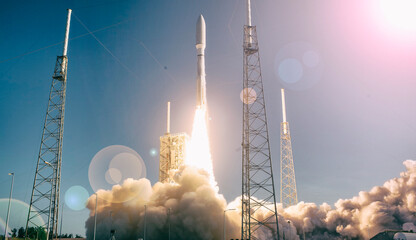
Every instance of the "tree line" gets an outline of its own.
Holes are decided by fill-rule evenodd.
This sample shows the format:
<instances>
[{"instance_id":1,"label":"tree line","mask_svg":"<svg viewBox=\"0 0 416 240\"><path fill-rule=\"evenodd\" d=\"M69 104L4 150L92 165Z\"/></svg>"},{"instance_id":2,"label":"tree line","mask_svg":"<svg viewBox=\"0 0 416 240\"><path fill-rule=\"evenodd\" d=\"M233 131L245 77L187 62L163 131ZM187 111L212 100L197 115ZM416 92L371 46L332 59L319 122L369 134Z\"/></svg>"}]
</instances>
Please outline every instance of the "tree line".
<instances>
[{"instance_id":1,"label":"tree line","mask_svg":"<svg viewBox=\"0 0 416 240\"><path fill-rule=\"evenodd\" d=\"M29 227L27 233L27 238L31 240L46 240L46 236L47 234L44 228L42 227ZM22 226L18 229L15 228L11 230L11 237L18 238L25 238L25 230ZM66 233L64 234L55 236L54 238L80 238L84 238L76 233L75 236L71 233L71 234ZM1 235L1 239L5 239L3 235Z\"/></svg>"}]
</instances>

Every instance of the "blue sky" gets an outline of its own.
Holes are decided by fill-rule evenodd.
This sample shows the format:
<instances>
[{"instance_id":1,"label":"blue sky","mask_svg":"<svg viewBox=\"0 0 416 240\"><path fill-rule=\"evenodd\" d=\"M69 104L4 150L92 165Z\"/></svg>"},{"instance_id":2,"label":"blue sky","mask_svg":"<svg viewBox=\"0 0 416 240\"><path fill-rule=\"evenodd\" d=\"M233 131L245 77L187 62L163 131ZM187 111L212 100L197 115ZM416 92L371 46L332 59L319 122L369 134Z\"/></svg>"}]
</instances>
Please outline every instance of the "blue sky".
<instances>
[{"instance_id":1,"label":"blue sky","mask_svg":"<svg viewBox=\"0 0 416 240\"><path fill-rule=\"evenodd\" d=\"M195 101L196 75L195 26L198 15L203 13L207 26L206 71L207 75L207 94L210 118L210 137L215 176L222 194L230 201L241 194L241 122L242 104L239 97L242 87L242 29L245 11L243 0L126 1L9 1L0 8L0 149L0 198L7 198L11 180L7 173L16 172L14 198L29 203L51 78L57 55L61 55L66 19L66 8L73 8L68 55L69 59L63 154L61 197L71 186L80 185L93 194L88 178L88 168L91 160L98 151L110 145L124 145L136 150L144 160L147 170L147 177L154 184L158 178L158 157L151 156L149 152L152 148L159 149L159 137L165 133L165 101L172 101L172 132L191 132ZM279 136L281 117L280 88L286 87L287 116L290 123L299 200L318 203L326 202L333 204L338 198L348 198L398 175L403 170L402 161L415 158L416 128L414 111L416 79L416 33L411 29L405 34L392 33L380 18L375 1L333 1L327 0L305 1L253 1L253 23L257 25L276 186L279 186ZM87 210L75 211L66 208L63 232L84 234L84 220L89 215ZM279 66L286 59L294 59L303 64L301 73L292 65L279 73ZM309 69L302 58L307 51L317 55L317 66ZM83 27L80 21L94 33L111 54Z\"/></svg>"}]
</instances>

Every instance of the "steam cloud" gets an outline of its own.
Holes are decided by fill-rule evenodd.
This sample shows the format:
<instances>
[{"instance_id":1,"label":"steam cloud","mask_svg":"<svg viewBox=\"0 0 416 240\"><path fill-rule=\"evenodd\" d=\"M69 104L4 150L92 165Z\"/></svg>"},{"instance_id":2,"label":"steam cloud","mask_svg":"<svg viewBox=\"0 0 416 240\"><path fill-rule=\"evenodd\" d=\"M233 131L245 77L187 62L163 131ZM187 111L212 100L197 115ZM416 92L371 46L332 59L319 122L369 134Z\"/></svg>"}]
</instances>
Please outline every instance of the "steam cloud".
<instances>
[{"instance_id":1,"label":"steam cloud","mask_svg":"<svg viewBox=\"0 0 416 240\"><path fill-rule=\"evenodd\" d=\"M170 221L171 234L171 239L222 239L223 211L226 207L226 202L223 196L218 194L217 188L211 186L209 176L205 171L190 167L184 167L174 176L175 184L158 182L152 188L149 180L145 179L136 180L128 179L121 186L116 184L111 191L98 190L97 221L97 240L110 239L110 229L116 229L116 240L135 240L144 236L144 205L147 205L146 218L146 239L168 239L168 228ZM91 210L90 217L86 222L87 234L88 239L93 239L95 196L91 196L88 201L87 207ZM227 226L227 232L238 235L238 226L230 223ZM120 203L122 199L131 199L130 196L137 196L128 202ZM169 222L167 212L170 207L170 220Z\"/></svg>"},{"instance_id":2,"label":"steam cloud","mask_svg":"<svg viewBox=\"0 0 416 240\"><path fill-rule=\"evenodd\" d=\"M227 204L223 196L218 193L218 188L211 186L209 176L206 172L190 167L183 167L175 177L175 184L167 183L157 183L152 187L148 179L134 180L129 178L121 186L116 184L111 191L100 190L98 194L97 217L97 240L110 239L110 229L116 229L116 240L133 240L143 238L144 226L144 205L147 205L146 224L146 239L153 240L168 239L168 227L170 221L171 239L201 239L205 240L222 239L224 209L236 207L237 211L229 211L226 216L227 234L227 239L240 238L241 210L240 198L236 198L232 203ZM374 187L368 192L363 191L351 199L339 199L332 208L328 203L319 204L301 202L294 206L283 209L281 204L278 204L280 238L293 239L303 239L304 231L307 239L368 239L379 232L388 229L394 229L415 230L416 216L416 161L408 160L404 161L406 171L400 174L400 177L389 180L381 186ZM92 240L94 224L95 195L89 198L87 206L90 210L90 216L86 223L87 233L87 238ZM260 239L271 239L270 233L265 232ZM132 200L120 203L122 199L130 199L135 196ZM171 211L169 222L167 212L170 207ZM266 213L259 210L257 214Z\"/></svg>"}]
</instances>

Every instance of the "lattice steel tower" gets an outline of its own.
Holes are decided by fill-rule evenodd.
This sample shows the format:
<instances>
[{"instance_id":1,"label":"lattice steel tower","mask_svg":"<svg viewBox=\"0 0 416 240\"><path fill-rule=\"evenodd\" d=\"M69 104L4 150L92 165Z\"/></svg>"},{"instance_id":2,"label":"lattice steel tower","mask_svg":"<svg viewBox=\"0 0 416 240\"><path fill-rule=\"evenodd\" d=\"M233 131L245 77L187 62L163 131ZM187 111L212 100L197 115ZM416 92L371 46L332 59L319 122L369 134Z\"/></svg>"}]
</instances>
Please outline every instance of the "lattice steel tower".
<instances>
[{"instance_id":1,"label":"lattice steel tower","mask_svg":"<svg viewBox=\"0 0 416 240\"><path fill-rule=\"evenodd\" d=\"M173 183L174 181L173 175L174 171L179 169L184 163L186 150L186 144L189 140L189 136L185 133L181 133L173 134L170 133L170 102L168 102L167 119L167 131L165 135L160 137L160 149L159 172L159 181L164 183L168 182Z\"/></svg>"},{"instance_id":2,"label":"lattice steel tower","mask_svg":"<svg viewBox=\"0 0 416 240\"><path fill-rule=\"evenodd\" d=\"M44 228L47 233L46 240L54 238L57 234L58 216L60 193L61 167L63 134L66 90L67 74L67 63L68 65L67 50L71 13L71 9L68 9L67 22L63 52L62 56L58 56L56 62L52 79L47 110L43 130L38 158L31 198L26 226L26 238L31 237L27 235L28 231L28 227ZM44 224L38 221L40 216L45 222Z\"/></svg>"},{"instance_id":3,"label":"lattice steel tower","mask_svg":"<svg viewBox=\"0 0 416 240\"><path fill-rule=\"evenodd\" d=\"M279 234L277 210L270 148L263 87L260 63L259 50L257 38L256 27L251 25L251 11L250 0L247 0L247 25L244 26L244 42L243 47L244 51L243 70L243 126L242 149L242 230L241 239L279 239ZM265 219L259 210L264 210L267 217Z\"/></svg>"},{"instance_id":4,"label":"lattice steel tower","mask_svg":"<svg viewBox=\"0 0 416 240\"><path fill-rule=\"evenodd\" d=\"M281 124L280 150L281 156L280 162L281 170L281 177L280 181L281 185L280 192L280 200L284 208L298 203L297 196L296 183L294 166L292 150L290 133L289 124L286 119L286 113L285 100L284 89L281 89L282 103L283 122Z\"/></svg>"}]
</instances>

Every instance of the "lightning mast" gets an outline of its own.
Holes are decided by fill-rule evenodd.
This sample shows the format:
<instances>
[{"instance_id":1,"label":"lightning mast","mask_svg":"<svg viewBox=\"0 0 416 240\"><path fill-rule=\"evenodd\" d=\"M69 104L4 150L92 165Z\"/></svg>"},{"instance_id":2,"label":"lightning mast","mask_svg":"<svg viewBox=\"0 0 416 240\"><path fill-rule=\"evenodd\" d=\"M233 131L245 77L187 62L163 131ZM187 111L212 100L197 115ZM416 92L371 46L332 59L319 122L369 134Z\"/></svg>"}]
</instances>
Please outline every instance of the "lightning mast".
<instances>
[{"instance_id":1,"label":"lightning mast","mask_svg":"<svg viewBox=\"0 0 416 240\"><path fill-rule=\"evenodd\" d=\"M43 228L47 233L46 239L48 240L53 238L57 235L58 217L60 194L61 166L64 122L65 103L67 76L67 66L68 62L67 53L68 42L71 14L72 10L68 9L64 46L62 56L57 56L57 58L52 79L47 110L45 118L37 164L26 226L26 232L25 237L29 239L28 232L28 227ZM46 222L39 223L39 216Z\"/></svg>"},{"instance_id":2,"label":"lightning mast","mask_svg":"<svg viewBox=\"0 0 416 240\"><path fill-rule=\"evenodd\" d=\"M284 89L281 89L282 105L282 110L283 120L281 124L280 149L281 157L280 161L281 171L281 177L280 181L281 185L280 190L280 200L284 208L294 205L298 204L297 196L296 183L294 166L292 150L290 132L289 128L289 124L286 119L286 115L285 96Z\"/></svg>"},{"instance_id":3,"label":"lightning mast","mask_svg":"<svg viewBox=\"0 0 416 240\"><path fill-rule=\"evenodd\" d=\"M279 232L272 164L267 123L265 103L258 45L256 27L252 25L250 0L247 0L247 25L244 26L243 61L243 123L242 146L242 228L241 239L251 239L249 240L265 239L264 235L268 236L272 236L274 240L279 240Z\"/></svg>"}]
</instances>

